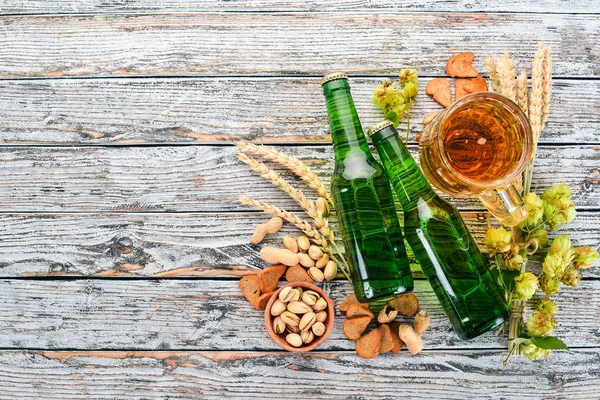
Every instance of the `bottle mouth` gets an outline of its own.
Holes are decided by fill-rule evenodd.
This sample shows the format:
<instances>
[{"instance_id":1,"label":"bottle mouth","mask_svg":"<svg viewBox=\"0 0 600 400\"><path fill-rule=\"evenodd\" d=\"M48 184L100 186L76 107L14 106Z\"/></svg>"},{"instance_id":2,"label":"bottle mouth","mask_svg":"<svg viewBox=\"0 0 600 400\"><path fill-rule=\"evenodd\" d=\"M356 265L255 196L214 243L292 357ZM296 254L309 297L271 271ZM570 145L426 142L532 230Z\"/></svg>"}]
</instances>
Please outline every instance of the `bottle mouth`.
<instances>
[{"instance_id":1,"label":"bottle mouth","mask_svg":"<svg viewBox=\"0 0 600 400\"><path fill-rule=\"evenodd\" d=\"M345 72L337 71L338 72L333 72L326 75L321 79L321 86L328 82L336 80L347 80L348 78L347 74Z\"/></svg>"}]
</instances>

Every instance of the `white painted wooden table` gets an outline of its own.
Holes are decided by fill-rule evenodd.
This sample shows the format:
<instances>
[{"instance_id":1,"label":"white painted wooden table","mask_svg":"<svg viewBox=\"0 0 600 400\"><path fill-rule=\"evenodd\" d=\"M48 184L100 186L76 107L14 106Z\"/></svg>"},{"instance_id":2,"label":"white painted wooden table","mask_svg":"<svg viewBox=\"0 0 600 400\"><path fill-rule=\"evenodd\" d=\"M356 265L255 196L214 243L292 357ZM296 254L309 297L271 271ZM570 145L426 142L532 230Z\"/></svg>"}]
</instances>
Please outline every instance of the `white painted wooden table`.
<instances>
[{"instance_id":1,"label":"white painted wooden table","mask_svg":"<svg viewBox=\"0 0 600 400\"><path fill-rule=\"evenodd\" d=\"M505 370L500 367L507 340L489 333L470 342L458 341L416 264L416 292L433 316L433 328L424 335L426 350L417 357L387 354L370 361L359 359L342 333L339 317L333 334L318 351L302 355L283 352L266 337L261 316L241 297L236 285L238 277L264 265L248 239L253 228L264 216L237 205L240 192L295 210L291 202L236 162L232 140L239 138L269 142L304 159L325 178L332 170L332 155L319 77L333 68L350 72L353 92L364 126L370 126L381 118L370 102L371 88L403 67L417 67L425 82L444 73L444 62L451 54L472 49L478 56L475 66L482 72L484 56L508 50L527 68L538 40L553 46L555 71L553 111L540 145L534 185L539 192L553 183L566 182L572 187L578 210L577 220L566 230L578 245L600 246L600 5L597 0L541 0L529 5L522 1L276 0L189 1L185 0L3 0L0 9L0 398L170 399L179 398L393 398L600 399L600 268L591 269L578 290L565 290L561 297L558 334L573 350L536 363L515 358ZM476 200L458 203L478 241L484 233L486 214ZM419 97L414 121L438 107L424 95ZM327 287L337 301L349 293L349 284L338 280ZM286 226L272 241L293 230Z\"/></svg>"}]
</instances>

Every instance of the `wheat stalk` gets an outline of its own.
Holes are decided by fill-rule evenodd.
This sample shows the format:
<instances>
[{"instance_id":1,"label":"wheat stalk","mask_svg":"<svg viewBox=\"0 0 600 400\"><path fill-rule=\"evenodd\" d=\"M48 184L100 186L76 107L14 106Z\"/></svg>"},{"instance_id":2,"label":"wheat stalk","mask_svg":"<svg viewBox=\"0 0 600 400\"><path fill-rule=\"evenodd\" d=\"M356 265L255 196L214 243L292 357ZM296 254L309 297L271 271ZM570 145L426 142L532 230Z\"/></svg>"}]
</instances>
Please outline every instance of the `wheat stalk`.
<instances>
[{"instance_id":1,"label":"wheat stalk","mask_svg":"<svg viewBox=\"0 0 600 400\"><path fill-rule=\"evenodd\" d=\"M508 53L504 53L504 55L496 60L496 67L497 77L499 84L499 93L516 102L516 95L517 79L513 60L509 57Z\"/></svg>"},{"instance_id":2,"label":"wheat stalk","mask_svg":"<svg viewBox=\"0 0 600 400\"><path fill-rule=\"evenodd\" d=\"M318 209L316 205L313 201L306 198L302 191L296 189L292 186L276 172L263 163L259 162L243 153L239 152L238 154L238 158L256 172L260 174L265 179L286 193L302 207L313 221L322 234L331 241L334 241L333 233L328 226L328 221Z\"/></svg>"},{"instance_id":3,"label":"wheat stalk","mask_svg":"<svg viewBox=\"0 0 600 400\"><path fill-rule=\"evenodd\" d=\"M527 75L525 71L523 70L517 79L517 103L522 110L527 116L528 110L528 88Z\"/></svg>"},{"instance_id":4,"label":"wheat stalk","mask_svg":"<svg viewBox=\"0 0 600 400\"><path fill-rule=\"evenodd\" d=\"M552 90L552 51L550 46L544 46L544 60L542 81L543 97L542 116L540 132L544 129L546 123L549 115Z\"/></svg>"},{"instance_id":5,"label":"wheat stalk","mask_svg":"<svg viewBox=\"0 0 600 400\"><path fill-rule=\"evenodd\" d=\"M260 146L243 141L239 141L235 144L244 152L250 154L256 155L279 164L287 168L304 181L309 187L317 192L319 196L323 197L332 205L334 204L328 191L324 185L313 171L301 161L298 158L261 145Z\"/></svg>"},{"instance_id":6,"label":"wheat stalk","mask_svg":"<svg viewBox=\"0 0 600 400\"><path fill-rule=\"evenodd\" d=\"M492 91L499 92L500 92L500 87L497 73L496 64L494 59L492 56L488 56L485 61L484 63L489 75L491 82L491 87Z\"/></svg>"}]
</instances>

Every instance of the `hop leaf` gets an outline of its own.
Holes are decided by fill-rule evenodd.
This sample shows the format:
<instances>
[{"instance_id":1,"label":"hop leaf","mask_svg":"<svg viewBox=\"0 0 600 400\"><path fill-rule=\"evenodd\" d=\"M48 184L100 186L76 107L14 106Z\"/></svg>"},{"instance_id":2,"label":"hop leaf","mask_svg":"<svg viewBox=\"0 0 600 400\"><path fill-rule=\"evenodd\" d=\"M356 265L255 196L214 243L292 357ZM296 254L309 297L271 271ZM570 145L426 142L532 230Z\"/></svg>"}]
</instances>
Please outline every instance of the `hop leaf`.
<instances>
[{"instance_id":1,"label":"hop leaf","mask_svg":"<svg viewBox=\"0 0 600 400\"><path fill-rule=\"evenodd\" d=\"M507 231L502 227L498 228L491 228L487 231L485 236L483 240L483 244L488 247L489 251L492 253L503 253L508 252L511 248L510 243L511 237L511 233Z\"/></svg>"},{"instance_id":2,"label":"hop leaf","mask_svg":"<svg viewBox=\"0 0 600 400\"><path fill-rule=\"evenodd\" d=\"M574 254L574 258L573 265L575 269L585 269L591 267L599 258L600 260L600 255L596 249L586 246L577 249Z\"/></svg>"},{"instance_id":3,"label":"hop leaf","mask_svg":"<svg viewBox=\"0 0 600 400\"><path fill-rule=\"evenodd\" d=\"M536 291L538 287L538 279L533 273L529 272L522 272L519 276L515 277L515 292L520 300L528 300L532 298Z\"/></svg>"},{"instance_id":4,"label":"hop leaf","mask_svg":"<svg viewBox=\"0 0 600 400\"><path fill-rule=\"evenodd\" d=\"M527 332L530 337L545 337L549 335L554 329L556 322L553 315L535 310L526 321Z\"/></svg>"}]
</instances>

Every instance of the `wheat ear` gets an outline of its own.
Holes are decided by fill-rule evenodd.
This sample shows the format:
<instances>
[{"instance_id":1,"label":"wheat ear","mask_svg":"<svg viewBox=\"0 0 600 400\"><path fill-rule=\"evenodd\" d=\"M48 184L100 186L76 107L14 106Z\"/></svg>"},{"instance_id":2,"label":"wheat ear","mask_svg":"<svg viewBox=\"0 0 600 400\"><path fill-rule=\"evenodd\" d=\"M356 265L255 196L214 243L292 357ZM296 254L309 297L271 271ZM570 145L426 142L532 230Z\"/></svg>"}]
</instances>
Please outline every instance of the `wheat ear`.
<instances>
[{"instance_id":1,"label":"wheat ear","mask_svg":"<svg viewBox=\"0 0 600 400\"><path fill-rule=\"evenodd\" d=\"M239 141L235 144L244 152L250 154L259 156L263 158L277 163L287 168L304 181L309 187L317 192L319 196L324 197L332 206L333 204L332 199L327 189L317 176L312 170L296 157L278 151L261 145L260 146L242 141Z\"/></svg>"},{"instance_id":2,"label":"wheat ear","mask_svg":"<svg viewBox=\"0 0 600 400\"><path fill-rule=\"evenodd\" d=\"M328 226L328 221L318 209L313 201L306 198L302 191L297 190L292 186L276 172L263 163L259 162L243 153L239 152L238 157L241 161L248 165L251 169L258 173L265 179L286 193L302 207L313 221L322 234L331 241L334 241L333 233Z\"/></svg>"},{"instance_id":3,"label":"wheat ear","mask_svg":"<svg viewBox=\"0 0 600 400\"><path fill-rule=\"evenodd\" d=\"M500 89L499 93L512 100L516 102L516 93L517 79L513 60L509 57L508 53L504 53L504 55L496 60L496 68Z\"/></svg>"},{"instance_id":4,"label":"wheat ear","mask_svg":"<svg viewBox=\"0 0 600 400\"><path fill-rule=\"evenodd\" d=\"M497 73L496 64L494 59L492 56L488 56L485 61L484 63L489 75L491 82L491 87L492 91L499 92L500 92L500 87Z\"/></svg>"},{"instance_id":5,"label":"wheat ear","mask_svg":"<svg viewBox=\"0 0 600 400\"><path fill-rule=\"evenodd\" d=\"M528 86L527 75L525 71L523 70L517 79L517 103L526 115L528 112Z\"/></svg>"},{"instance_id":6,"label":"wheat ear","mask_svg":"<svg viewBox=\"0 0 600 400\"><path fill-rule=\"evenodd\" d=\"M544 128L548 118L550 110L550 106L552 91L552 51L550 46L544 46L544 57L543 74L542 81L543 97L542 116L540 133Z\"/></svg>"},{"instance_id":7,"label":"wheat ear","mask_svg":"<svg viewBox=\"0 0 600 400\"><path fill-rule=\"evenodd\" d=\"M542 44L534 54L531 78L531 88L529 102L529 117L532 129L534 140L534 146L536 146L541 133L543 109L543 97L544 91L543 84L544 68L543 70L544 60L544 49Z\"/></svg>"}]
</instances>

